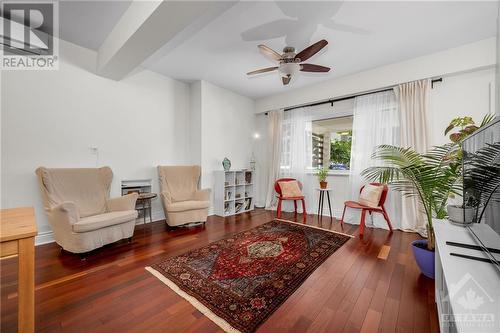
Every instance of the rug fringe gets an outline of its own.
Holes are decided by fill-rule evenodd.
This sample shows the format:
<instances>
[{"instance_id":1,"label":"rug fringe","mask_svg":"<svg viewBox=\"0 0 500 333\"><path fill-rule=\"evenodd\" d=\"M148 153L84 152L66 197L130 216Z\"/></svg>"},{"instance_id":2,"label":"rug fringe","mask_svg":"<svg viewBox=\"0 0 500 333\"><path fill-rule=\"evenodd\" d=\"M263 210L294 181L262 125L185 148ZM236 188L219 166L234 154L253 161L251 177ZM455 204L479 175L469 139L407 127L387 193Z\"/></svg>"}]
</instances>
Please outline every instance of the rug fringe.
<instances>
[{"instance_id":1,"label":"rug fringe","mask_svg":"<svg viewBox=\"0 0 500 333\"><path fill-rule=\"evenodd\" d=\"M182 290L172 281L156 270L149 266L144 268L165 284L176 293L187 301L208 318L226 332L231 333L242 333L233 327L226 321L222 318L218 316L194 297L188 294Z\"/></svg>"},{"instance_id":2,"label":"rug fringe","mask_svg":"<svg viewBox=\"0 0 500 333\"><path fill-rule=\"evenodd\" d=\"M288 220L275 218L275 220L285 222L296 224L313 228L325 231L342 235L347 236L351 238L355 238L355 236L348 234L331 230L322 228L315 226L308 225L303 223L296 222Z\"/></svg>"}]
</instances>

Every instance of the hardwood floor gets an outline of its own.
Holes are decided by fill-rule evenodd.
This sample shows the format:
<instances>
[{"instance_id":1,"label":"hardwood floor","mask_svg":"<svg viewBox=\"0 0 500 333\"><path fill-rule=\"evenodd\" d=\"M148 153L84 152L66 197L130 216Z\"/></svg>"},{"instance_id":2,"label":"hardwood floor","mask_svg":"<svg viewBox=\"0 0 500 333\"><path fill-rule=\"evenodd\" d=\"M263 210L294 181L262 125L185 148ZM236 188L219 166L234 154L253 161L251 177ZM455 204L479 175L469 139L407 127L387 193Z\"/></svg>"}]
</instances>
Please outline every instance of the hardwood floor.
<instances>
[{"instance_id":1,"label":"hardwood floor","mask_svg":"<svg viewBox=\"0 0 500 333\"><path fill-rule=\"evenodd\" d=\"M137 227L132 243L124 241L110 245L89 254L86 260L81 260L79 256L60 251L55 243L36 247L36 332L222 332L219 328L202 314L143 268L165 257L174 256L234 233L265 223L273 219L272 212L258 210L230 218L210 217L206 226L169 230L163 221ZM410 244L419 235L397 231L390 235L386 230L366 228L363 239L359 239L357 226L345 225L343 231L337 221L324 216L321 224L315 215L310 215L306 223L355 235L312 274L301 286L260 328L259 332L439 332L434 299L434 281L421 275L413 259ZM17 259L1 260L1 332L17 332ZM301 222L301 216L284 213L283 218Z\"/></svg>"}]
</instances>

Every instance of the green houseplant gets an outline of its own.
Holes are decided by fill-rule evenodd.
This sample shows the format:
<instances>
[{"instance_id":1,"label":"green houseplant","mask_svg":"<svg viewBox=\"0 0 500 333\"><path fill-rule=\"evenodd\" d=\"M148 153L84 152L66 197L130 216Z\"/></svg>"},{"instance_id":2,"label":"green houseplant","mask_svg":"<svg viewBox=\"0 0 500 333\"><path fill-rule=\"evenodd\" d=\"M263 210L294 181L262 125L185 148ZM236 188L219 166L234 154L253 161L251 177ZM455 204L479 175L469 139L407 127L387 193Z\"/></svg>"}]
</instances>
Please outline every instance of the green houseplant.
<instances>
[{"instance_id":1,"label":"green houseplant","mask_svg":"<svg viewBox=\"0 0 500 333\"><path fill-rule=\"evenodd\" d=\"M457 181L460 175L460 165L454 157L459 146L452 143L440 147L436 147L424 154L420 154L409 148L402 148L388 145L378 146L371 158L383 161L386 165L370 167L364 170L361 174L369 180L392 184L392 188L400 192L407 197L416 197L425 213L427 233L427 240L417 240L411 243L415 259L422 273L429 278L434 278L435 258L434 254L435 242L433 226L433 218L444 218L446 214L445 206L449 196L459 192Z\"/></svg>"},{"instance_id":2,"label":"green houseplant","mask_svg":"<svg viewBox=\"0 0 500 333\"><path fill-rule=\"evenodd\" d=\"M327 184L326 179L328 175L328 170L324 168L321 168L317 170L316 175L319 181L321 190L322 189L326 189L327 188Z\"/></svg>"},{"instance_id":3,"label":"green houseplant","mask_svg":"<svg viewBox=\"0 0 500 333\"><path fill-rule=\"evenodd\" d=\"M495 200L499 196L497 191L499 186L495 181L500 182L500 166L494 164L500 157L500 147L496 144L488 147L472 156L466 156L465 161L460 144L464 138L494 120L494 116L486 115L478 127L471 117L454 118L445 131L445 135L453 131L449 136L451 143L437 147L424 154L420 154L408 148L403 148L387 145L379 146L371 157L383 161L386 165L368 168L361 173L367 179L391 184L393 189L402 192L405 197L417 197L425 213L428 240L416 240L412 243L414 256L422 272L429 277L434 278L434 250L435 244L432 218L444 219L452 206L447 204L448 198L457 194L462 195L462 185L460 181L463 177L466 189L468 182L475 185L470 188L471 193L470 198L464 198L465 205L469 204L475 206L475 220L479 222L485 209L480 213L480 207L484 207L488 200ZM461 163L471 163L468 173L464 175ZM457 206L462 213L463 206Z\"/></svg>"},{"instance_id":4,"label":"green houseplant","mask_svg":"<svg viewBox=\"0 0 500 333\"><path fill-rule=\"evenodd\" d=\"M495 119L495 115L488 114L483 117L481 124L478 127L472 117L467 116L463 117L459 117L452 119L449 125L445 130L444 134L446 135L449 133L449 139L454 143L459 143L467 136L473 133L478 129L486 125ZM453 131L452 133L449 132Z\"/></svg>"},{"instance_id":5,"label":"green houseplant","mask_svg":"<svg viewBox=\"0 0 500 333\"><path fill-rule=\"evenodd\" d=\"M417 197L425 213L428 239L427 244L427 249L433 252L435 244L432 218L446 218L446 203L450 195L459 193L460 187L457 183L460 173L460 163L454 157L459 147L452 143L436 147L424 154L420 154L409 148L404 148L388 145L378 146L371 158L385 162L385 166L376 166L365 169L362 174L367 180L391 184L393 189L398 191L407 197Z\"/></svg>"},{"instance_id":6,"label":"green houseplant","mask_svg":"<svg viewBox=\"0 0 500 333\"><path fill-rule=\"evenodd\" d=\"M444 134L449 136L450 141L459 147L455 156L451 156L459 163L462 164L463 157L463 153L460 145L462 140L467 136L473 133L480 128L488 124L494 120L495 116L488 114L483 117L479 127L472 118L467 116L463 117L458 117L451 120L447 128L445 129ZM468 224L473 222L474 220L476 209L476 202L472 196L468 195L463 199L463 204L458 205L452 204L447 205L447 211L449 220L461 224ZM461 176L462 174L462 168L458 170Z\"/></svg>"}]
</instances>

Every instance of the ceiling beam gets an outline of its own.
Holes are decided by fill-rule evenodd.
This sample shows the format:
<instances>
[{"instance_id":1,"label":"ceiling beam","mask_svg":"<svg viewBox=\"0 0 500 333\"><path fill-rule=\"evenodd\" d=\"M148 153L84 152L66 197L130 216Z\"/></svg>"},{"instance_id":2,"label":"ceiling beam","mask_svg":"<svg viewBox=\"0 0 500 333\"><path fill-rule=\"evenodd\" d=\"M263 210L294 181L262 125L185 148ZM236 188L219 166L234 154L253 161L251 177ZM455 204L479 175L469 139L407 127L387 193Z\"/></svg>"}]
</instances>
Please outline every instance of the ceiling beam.
<instances>
[{"instance_id":1,"label":"ceiling beam","mask_svg":"<svg viewBox=\"0 0 500 333\"><path fill-rule=\"evenodd\" d=\"M99 49L97 63L97 74L116 80L120 80L140 65L158 50L171 41L183 31L194 26L199 30L230 7L237 2L225 1L133 1L130 6L120 19Z\"/></svg>"}]
</instances>

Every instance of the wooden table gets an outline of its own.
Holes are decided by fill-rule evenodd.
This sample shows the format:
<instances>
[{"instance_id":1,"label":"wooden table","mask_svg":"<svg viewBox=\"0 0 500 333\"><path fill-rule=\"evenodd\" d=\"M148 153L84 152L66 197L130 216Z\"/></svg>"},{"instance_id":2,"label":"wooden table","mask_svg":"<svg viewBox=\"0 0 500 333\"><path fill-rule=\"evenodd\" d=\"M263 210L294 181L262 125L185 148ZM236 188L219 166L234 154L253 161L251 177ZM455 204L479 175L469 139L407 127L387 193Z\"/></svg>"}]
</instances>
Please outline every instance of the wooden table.
<instances>
[{"instance_id":1,"label":"wooden table","mask_svg":"<svg viewBox=\"0 0 500 333\"><path fill-rule=\"evenodd\" d=\"M34 238L37 233L37 229L35 220L34 209L30 207L25 207L21 208L5 209L0 210L0 258L8 257L18 255L18 332L34 332Z\"/></svg>"}]
</instances>

